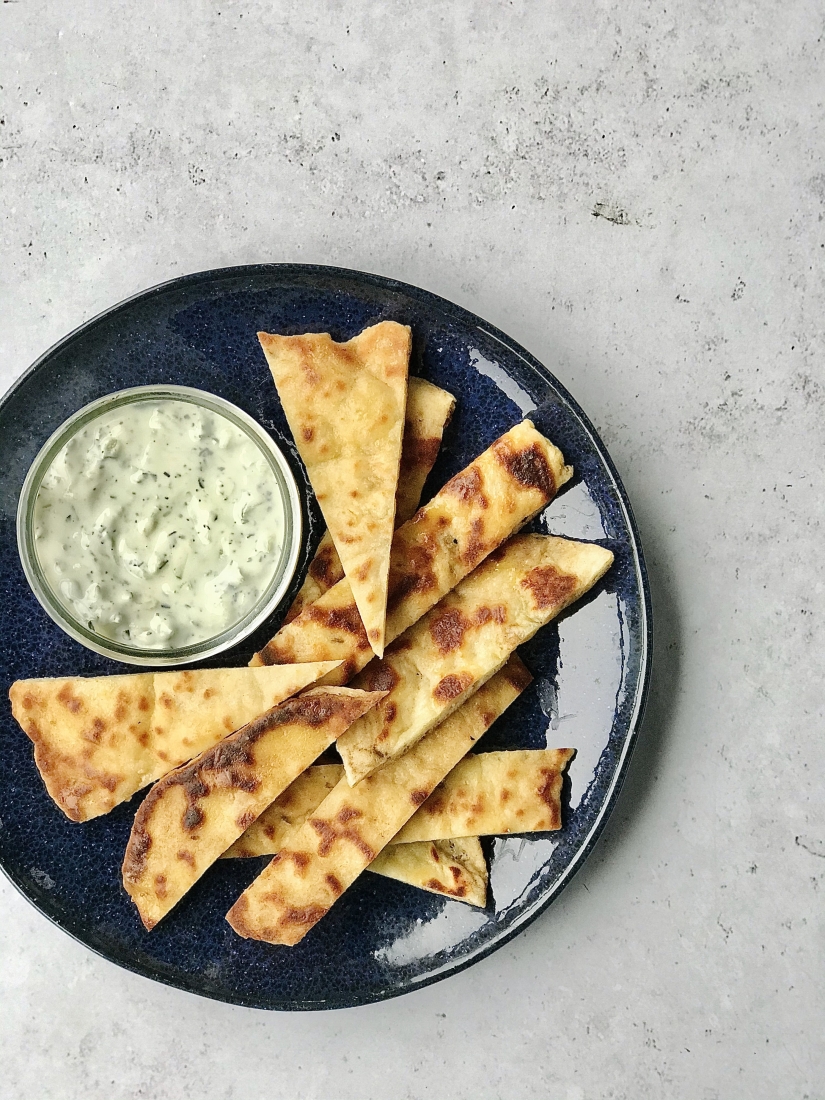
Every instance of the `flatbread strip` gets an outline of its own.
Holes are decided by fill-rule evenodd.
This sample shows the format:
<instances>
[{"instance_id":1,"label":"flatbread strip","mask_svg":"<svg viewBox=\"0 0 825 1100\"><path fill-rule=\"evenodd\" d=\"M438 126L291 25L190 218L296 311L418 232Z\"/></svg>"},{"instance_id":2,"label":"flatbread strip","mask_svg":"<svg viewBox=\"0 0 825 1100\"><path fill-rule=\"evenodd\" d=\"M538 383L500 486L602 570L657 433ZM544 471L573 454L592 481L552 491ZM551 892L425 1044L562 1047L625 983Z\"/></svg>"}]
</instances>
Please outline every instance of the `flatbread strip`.
<instances>
[{"instance_id":1,"label":"flatbread strip","mask_svg":"<svg viewBox=\"0 0 825 1100\"><path fill-rule=\"evenodd\" d=\"M561 792L563 776L574 749L507 750L468 755L458 763L392 840L385 852L400 844L447 840L471 836L550 831L561 829ZM337 763L310 767L262 814L224 854L226 858L241 858L275 854L294 828L303 824L344 775L343 767Z\"/></svg>"},{"instance_id":2,"label":"flatbread strip","mask_svg":"<svg viewBox=\"0 0 825 1100\"><path fill-rule=\"evenodd\" d=\"M551 748L535 750L511 750L467 755L438 786L393 840L393 845L405 845L411 842L435 841L467 836L553 831L561 828L561 794L564 771L574 755L574 749Z\"/></svg>"},{"instance_id":3,"label":"flatbread strip","mask_svg":"<svg viewBox=\"0 0 825 1100\"><path fill-rule=\"evenodd\" d=\"M70 677L15 681L9 692L14 717L34 744L35 761L50 796L72 821L82 822L106 813L144 787L298 691L304 689L335 667L334 661L268 668L244 668L132 674L90 678Z\"/></svg>"},{"instance_id":4,"label":"flatbread strip","mask_svg":"<svg viewBox=\"0 0 825 1100\"><path fill-rule=\"evenodd\" d=\"M291 833L286 844L231 908L226 919L240 936L289 945L299 942L373 860L502 711L524 690L531 678L521 661L513 656L505 668L476 693L468 702L404 756L390 763L353 789L343 777L303 826Z\"/></svg>"},{"instance_id":5,"label":"flatbread strip","mask_svg":"<svg viewBox=\"0 0 825 1100\"><path fill-rule=\"evenodd\" d=\"M612 564L613 554L603 547L539 534L522 534L506 542L392 645L382 661L373 661L351 684L362 689L388 691L385 699L348 729L337 744L350 784L355 785L391 759L402 754L454 710L503 666L510 654L593 586Z\"/></svg>"},{"instance_id":6,"label":"flatbread strip","mask_svg":"<svg viewBox=\"0 0 825 1100\"><path fill-rule=\"evenodd\" d=\"M408 381L407 403L398 483L396 491L395 526L408 521L418 508L425 483L439 452L444 431L453 413L456 399L447 392L420 378L410 377ZM328 529L322 536L304 582L286 616L285 622L289 623L307 606L314 602L330 588L344 577L344 571Z\"/></svg>"},{"instance_id":7,"label":"flatbread strip","mask_svg":"<svg viewBox=\"0 0 825 1100\"><path fill-rule=\"evenodd\" d=\"M464 838L405 844L403 852L395 853L392 844L383 850L367 870L420 888L480 906L485 906L488 877L486 863L477 837ZM275 854L280 846L281 838L288 836L290 829L302 824L343 776L343 766L336 764L311 766L297 778L220 858L241 858Z\"/></svg>"},{"instance_id":8,"label":"flatbread strip","mask_svg":"<svg viewBox=\"0 0 825 1100\"><path fill-rule=\"evenodd\" d=\"M390 567L388 610L385 640L388 645L430 609L492 551L549 503L559 488L569 480L573 472L558 449L538 432L530 421L524 421L508 431L451 480L394 535ZM372 654L347 579L343 579L287 625L252 659L251 664L285 664L324 659L344 662L324 682L345 683L371 660Z\"/></svg>"},{"instance_id":9,"label":"flatbread strip","mask_svg":"<svg viewBox=\"0 0 825 1100\"><path fill-rule=\"evenodd\" d=\"M458 839L387 846L375 859L368 870L427 891L483 908L486 904L489 877L486 861L478 837L467 837Z\"/></svg>"},{"instance_id":10,"label":"flatbread strip","mask_svg":"<svg viewBox=\"0 0 825 1100\"><path fill-rule=\"evenodd\" d=\"M349 582L369 643L379 656L383 654L387 598L387 582L407 395L408 364L411 346L411 329L390 320L371 326L346 343L338 344L327 333L286 336L257 333L300 455Z\"/></svg>"},{"instance_id":11,"label":"flatbread strip","mask_svg":"<svg viewBox=\"0 0 825 1100\"><path fill-rule=\"evenodd\" d=\"M154 786L136 813L123 864L123 885L135 903L145 928L152 929L255 818L357 718L381 698L381 693L365 693L346 688L318 688L277 706L187 764L167 775Z\"/></svg>"}]
</instances>

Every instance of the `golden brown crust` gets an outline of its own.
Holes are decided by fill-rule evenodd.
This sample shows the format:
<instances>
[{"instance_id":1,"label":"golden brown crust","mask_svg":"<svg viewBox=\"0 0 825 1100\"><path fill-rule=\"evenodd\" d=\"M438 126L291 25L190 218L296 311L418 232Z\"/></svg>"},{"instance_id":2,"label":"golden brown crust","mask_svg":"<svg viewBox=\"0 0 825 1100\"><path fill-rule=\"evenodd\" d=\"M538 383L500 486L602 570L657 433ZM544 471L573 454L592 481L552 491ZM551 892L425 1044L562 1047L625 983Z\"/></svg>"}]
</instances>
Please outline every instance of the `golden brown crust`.
<instances>
[{"instance_id":1,"label":"golden brown crust","mask_svg":"<svg viewBox=\"0 0 825 1100\"><path fill-rule=\"evenodd\" d=\"M275 798L358 717L381 698L380 693L364 693L346 688L316 689L278 706L157 782L137 811L123 863L123 885L135 902L145 927L152 928Z\"/></svg>"},{"instance_id":2,"label":"golden brown crust","mask_svg":"<svg viewBox=\"0 0 825 1100\"><path fill-rule=\"evenodd\" d=\"M395 533L391 553L388 586L386 637L387 646L422 616L500 544L550 502L556 491L573 475L559 450L539 433L528 420L512 428L450 482ZM362 669L371 655L358 635L344 636L335 625L321 625L319 616L333 610L340 612L354 603L346 578L327 591L313 605L315 618L309 616L308 609L283 628L252 662L270 664L315 659L332 659L350 662L345 671ZM345 682L340 671L328 678L329 682Z\"/></svg>"},{"instance_id":3,"label":"golden brown crust","mask_svg":"<svg viewBox=\"0 0 825 1100\"><path fill-rule=\"evenodd\" d=\"M421 379L411 377L409 381L398 485L396 492L396 526L407 521L419 507L422 489L440 450L443 433L455 407L455 399L447 392ZM329 532L325 530L305 580L285 618L285 623L291 622L303 610L344 577L344 571Z\"/></svg>"},{"instance_id":4,"label":"golden brown crust","mask_svg":"<svg viewBox=\"0 0 825 1100\"><path fill-rule=\"evenodd\" d=\"M410 328L388 320L369 327L345 344L338 344L327 334L307 334L291 337L259 333L259 338L297 446L353 594L372 647L379 655L383 652L386 611L386 589L407 398L407 372L411 343Z\"/></svg>"},{"instance_id":5,"label":"golden brown crust","mask_svg":"<svg viewBox=\"0 0 825 1100\"><path fill-rule=\"evenodd\" d=\"M51 797L72 820L83 821L105 813L134 793L295 692L301 690L335 667L330 662L268 669L216 669L83 678L78 677L17 681L9 691L13 714L33 743L36 763Z\"/></svg>"},{"instance_id":6,"label":"golden brown crust","mask_svg":"<svg viewBox=\"0 0 825 1100\"><path fill-rule=\"evenodd\" d=\"M379 666L369 666L351 682L362 689L381 682L389 693L381 703L349 728L338 744L350 784L356 784L415 743L503 666L510 654L573 601L583 595L609 566L613 555L602 547L532 533L512 537L497 555L484 562L399 639L389 647ZM473 835L479 830L469 828L464 835Z\"/></svg>"},{"instance_id":7,"label":"golden brown crust","mask_svg":"<svg viewBox=\"0 0 825 1100\"><path fill-rule=\"evenodd\" d=\"M298 942L340 896L340 890L331 888L328 876L332 875L345 891L415 812L411 791L425 798L486 730L485 713L502 711L519 695L508 676L499 673L462 708L445 721L402 758L395 760L351 790L343 778L303 825L291 832L275 858L226 915L231 926L242 936L290 945ZM298 851L310 857L299 872L287 854ZM305 913L305 920L296 921L295 912Z\"/></svg>"}]
</instances>

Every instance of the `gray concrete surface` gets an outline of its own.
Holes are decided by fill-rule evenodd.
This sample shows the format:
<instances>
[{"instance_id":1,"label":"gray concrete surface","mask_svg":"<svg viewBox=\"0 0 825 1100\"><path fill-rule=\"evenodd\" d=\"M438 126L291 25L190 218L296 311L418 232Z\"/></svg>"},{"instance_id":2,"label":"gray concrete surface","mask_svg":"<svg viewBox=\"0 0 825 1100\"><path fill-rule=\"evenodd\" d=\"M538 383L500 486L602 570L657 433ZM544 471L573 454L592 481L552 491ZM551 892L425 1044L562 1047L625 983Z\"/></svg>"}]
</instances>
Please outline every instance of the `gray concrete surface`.
<instances>
[{"instance_id":1,"label":"gray concrete surface","mask_svg":"<svg viewBox=\"0 0 825 1100\"><path fill-rule=\"evenodd\" d=\"M559 902L514 943L460 976L393 1003L325 1015L270 1015L202 1001L123 972L69 940L0 880L1 1097L309 1099L493 1098L767 1100L825 1097L823 923L825 872L822 701L823 344L825 229L823 7L813 2L668 3L386 2L153 2L6 0L0 6L0 385L5 388L52 341L114 301L173 275L228 263L291 260L339 264L390 275L440 292L501 326L547 363L581 402L607 440L637 510L652 574L657 622L655 685L641 744L615 816L593 857Z\"/></svg>"}]
</instances>

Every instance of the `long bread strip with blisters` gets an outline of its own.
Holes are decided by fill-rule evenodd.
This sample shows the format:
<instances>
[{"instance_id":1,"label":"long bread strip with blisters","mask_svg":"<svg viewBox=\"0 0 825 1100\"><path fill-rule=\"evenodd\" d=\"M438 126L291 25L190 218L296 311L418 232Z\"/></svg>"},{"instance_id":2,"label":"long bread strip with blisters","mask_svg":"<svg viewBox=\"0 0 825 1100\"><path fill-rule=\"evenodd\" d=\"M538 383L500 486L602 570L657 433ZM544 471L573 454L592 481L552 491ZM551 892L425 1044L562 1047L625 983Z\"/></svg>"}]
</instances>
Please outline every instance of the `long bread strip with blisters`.
<instances>
[{"instance_id":1,"label":"long bread strip with blisters","mask_svg":"<svg viewBox=\"0 0 825 1100\"><path fill-rule=\"evenodd\" d=\"M394 845L477 836L552 831L561 828L561 794L563 774L575 750L551 748L547 749L506 750L468 755L455 766L394 838L386 851ZM224 854L225 858L244 858L275 854L292 828L303 823L344 775L343 765L329 764L310 767L264 812Z\"/></svg>"},{"instance_id":2,"label":"long bread strip with blisters","mask_svg":"<svg viewBox=\"0 0 825 1100\"><path fill-rule=\"evenodd\" d=\"M239 935L272 943L291 945L299 942L388 843L443 778L469 750L502 711L522 692L532 678L520 660L514 656L505 668L476 693L469 702L428 735L404 757L394 761L352 789L344 776L302 826L292 831L279 852L230 909L226 919Z\"/></svg>"},{"instance_id":3,"label":"long bread strip with blisters","mask_svg":"<svg viewBox=\"0 0 825 1100\"><path fill-rule=\"evenodd\" d=\"M444 430L449 421L455 406L455 398L446 391L422 379L410 377L408 381L407 403L396 499L395 525L399 526L411 518L419 506L424 484L438 455ZM304 608L317 600L345 575L331 535L327 529L321 538L303 584L286 615L285 622L291 622Z\"/></svg>"},{"instance_id":4,"label":"long bread strip with blisters","mask_svg":"<svg viewBox=\"0 0 825 1100\"><path fill-rule=\"evenodd\" d=\"M135 903L145 927L150 930L166 915L188 890L274 799L358 718L381 698L380 693L366 693L347 688L317 688L279 705L236 732L191 762L165 776L153 787L136 813L123 864L123 885Z\"/></svg>"},{"instance_id":5,"label":"long bread strip with blisters","mask_svg":"<svg viewBox=\"0 0 825 1100\"><path fill-rule=\"evenodd\" d=\"M394 643L382 661L373 661L352 683L354 687L388 692L382 702L349 728L337 743L350 784L355 785L391 759L409 750L421 737L461 705L482 684L499 670L513 651L592 587L612 563L613 555L601 546L537 534L522 534L510 539Z\"/></svg>"},{"instance_id":6,"label":"long bread strip with blisters","mask_svg":"<svg viewBox=\"0 0 825 1100\"><path fill-rule=\"evenodd\" d=\"M222 738L318 680L336 666L334 661L265 668L235 668L130 674L99 677L71 677L22 680L13 684L9 692L13 715L34 744L35 763L53 800L72 821L82 822L106 813L169 771L217 743Z\"/></svg>"},{"instance_id":7,"label":"long bread strip with blisters","mask_svg":"<svg viewBox=\"0 0 825 1100\"><path fill-rule=\"evenodd\" d=\"M391 552L385 641L388 645L429 610L505 540L543 509L573 474L559 450L535 429L530 421L524 421L508 431L448 483L406 523L396 531ZM337 660L343 663L324 682L345 683L369 662L373 654L346 578L335 585L285 627L252 660L251 664L285 664L314 660Z\"/></svg>"}]
</instances>

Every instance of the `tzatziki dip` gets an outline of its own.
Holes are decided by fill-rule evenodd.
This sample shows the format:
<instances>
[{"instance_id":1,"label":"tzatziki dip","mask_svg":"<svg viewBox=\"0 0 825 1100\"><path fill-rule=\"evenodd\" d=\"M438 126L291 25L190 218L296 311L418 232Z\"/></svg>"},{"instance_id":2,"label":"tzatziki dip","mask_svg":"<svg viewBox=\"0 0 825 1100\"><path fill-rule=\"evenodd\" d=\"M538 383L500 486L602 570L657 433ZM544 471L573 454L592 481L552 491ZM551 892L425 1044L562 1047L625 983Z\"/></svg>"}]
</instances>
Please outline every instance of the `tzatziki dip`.
<instances>
[{"instance_id":1,"label":"tzatziki dip","mask_svg":"<svg viewBox=\"0 0 825 1100\"><path fill-rule=\"evenodd\" d=\"M261 600L278 568L284 539L284 505L276 474L259 446L241 428L219 413L184 400L166 398L128 403L105 412L78 430L54 457L39 486L33 509L34 548L44 578L70 614L87 629L115 643L147 650L174 650L214 638L240 621Z\"/></svg>"}]
</instances>

